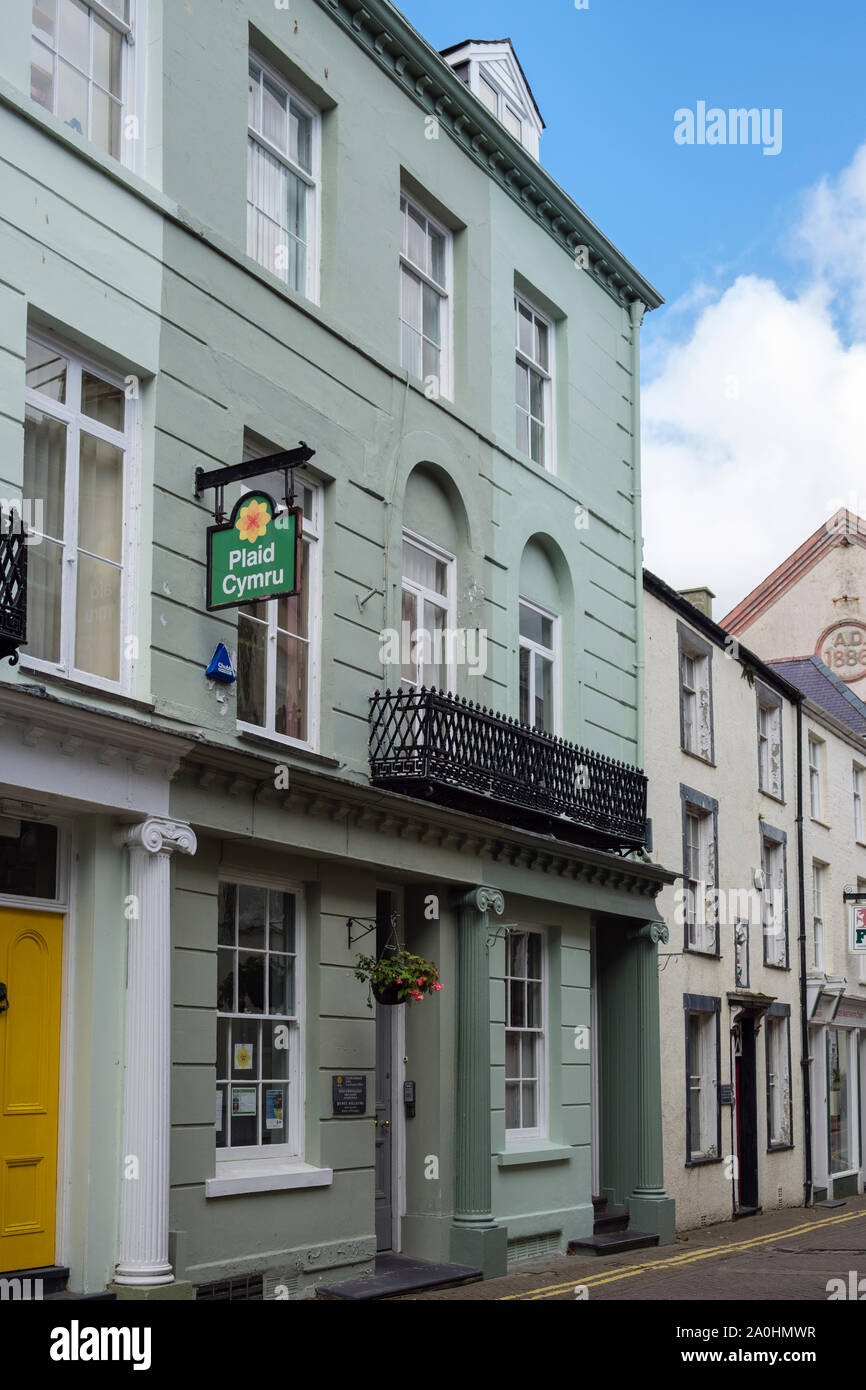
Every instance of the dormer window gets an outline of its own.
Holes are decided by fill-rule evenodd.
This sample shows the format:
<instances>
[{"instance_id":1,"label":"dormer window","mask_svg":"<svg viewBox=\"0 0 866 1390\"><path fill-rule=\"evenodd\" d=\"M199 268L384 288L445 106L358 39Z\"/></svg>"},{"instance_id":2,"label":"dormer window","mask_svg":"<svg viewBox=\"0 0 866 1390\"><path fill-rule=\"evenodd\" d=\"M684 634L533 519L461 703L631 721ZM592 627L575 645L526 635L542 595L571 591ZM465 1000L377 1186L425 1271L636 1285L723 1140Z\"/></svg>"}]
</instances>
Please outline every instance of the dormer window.
<instances>
[{"instance_id":1,"label":"dormer window","mask_svg":"<svg viewBox=\"0 0 866 1390\"><path fill-rule=\"evenodd\" d=\"M512 135L522 143L523 121L506 102L505 107L503 118L502 116L503 123Z\"/></svg>"},{"instance_id":2,"label":"dormer window","mask_svg":"<svg viewBox=\"0 0 866 1390\"><path fill-rule=\"evenodd\" d=\"M500 95L497 88L490 83L482 74L479 74L479 95L484 103L495 116L499 117L499 107Z\"/></svg>"},{"instance_id":3,"label":"dormer window","mask_svg":"<svg viewBox=\"0 0 866 1390\"><path fill-rule=\"evenodd\" d=\"M465 42L443 52L442 56L486 108L518 142L537 159L539 150L539 138L545 126L509 39L492 42Z\"/></svg>"}]
</instances>

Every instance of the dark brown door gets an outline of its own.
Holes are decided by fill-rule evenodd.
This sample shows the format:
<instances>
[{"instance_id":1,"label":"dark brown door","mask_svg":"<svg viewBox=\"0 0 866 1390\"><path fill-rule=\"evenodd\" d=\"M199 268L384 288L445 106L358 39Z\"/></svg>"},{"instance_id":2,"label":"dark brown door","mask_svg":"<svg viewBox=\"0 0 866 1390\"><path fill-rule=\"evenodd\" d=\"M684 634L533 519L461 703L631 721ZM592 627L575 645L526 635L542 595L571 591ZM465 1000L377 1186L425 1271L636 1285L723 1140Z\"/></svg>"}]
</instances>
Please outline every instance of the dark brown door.
<instances>
[{"instance_id":1,"label":"dark brown door","mask_svg":"<svg viewBox=\"0 0 866 1390\"><path fill-rule=\"evenodd\" d=\"M738 1160L738 1208L749 1209L758 1207L757 1090L756 1065L756 1037L753 1018L747 1017L740 1020L740 1046L735 1069Z\"/></svg>"}]
</instances>

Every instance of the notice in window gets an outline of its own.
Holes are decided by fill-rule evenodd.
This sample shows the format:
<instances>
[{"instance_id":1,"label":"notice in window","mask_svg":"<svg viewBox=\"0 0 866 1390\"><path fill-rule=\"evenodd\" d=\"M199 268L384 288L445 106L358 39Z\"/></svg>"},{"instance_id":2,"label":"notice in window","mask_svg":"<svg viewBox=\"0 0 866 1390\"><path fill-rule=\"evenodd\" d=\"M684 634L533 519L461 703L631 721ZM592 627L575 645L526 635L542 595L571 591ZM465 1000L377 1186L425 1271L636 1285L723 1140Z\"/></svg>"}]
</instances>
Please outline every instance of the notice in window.
<instances>
[{"instance_id":1,"label":"notice in window","mask_svg":"<svg viewBox=\"0 0 866 1390\"><path fill-rule=\"evenodd\" d=\"M253 1066L253 1056L254 1048L252 1044L242 1043L237 1043L234 1047L234 1069L237 1071L245 1071L252 1070Z\"/></svg>"},{"instance_id":2,"label":"notice in window","mask_svg":"<svg viewBox=\"0 0 866 1390\"><path fill-rule=\"evenodd\" d=\"M243 1087L233 1086L232 1091L232 1116L253 1116L257 1115L256 1092L256 1086Z\"/></svg>"},{"instance_id":3,"label":"notice in window","mask_svg":"<svg viewBox=\"0 0 866 1390\"><path fill-rule=\"evenodd\" d=\"M283 1094L282 1089L266 1089L266 1130L275 1130L283 1128Z\"/></svg>"}]
</instances>

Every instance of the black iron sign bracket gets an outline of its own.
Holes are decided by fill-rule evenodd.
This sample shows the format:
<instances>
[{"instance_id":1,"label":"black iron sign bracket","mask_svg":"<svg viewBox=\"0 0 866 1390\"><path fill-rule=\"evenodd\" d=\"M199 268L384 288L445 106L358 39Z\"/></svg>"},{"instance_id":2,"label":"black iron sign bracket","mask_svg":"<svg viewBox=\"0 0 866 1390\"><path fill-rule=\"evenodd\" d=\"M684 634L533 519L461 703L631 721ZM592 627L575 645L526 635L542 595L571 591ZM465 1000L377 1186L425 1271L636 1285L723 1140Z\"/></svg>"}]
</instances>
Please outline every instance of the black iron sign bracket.
<instances>
[{"instance_id":1,"label":"black iron sign bracket","mask_svg":"<svg viewBox=\"0 0 866 1390\"><path fill-rule=\"evenodd\" d=\"M294 504L294 468L305 468L316 452L300 440L298 448L251 460L229 467L206 471L200 467L196 468L194 495L198 501L204 491L212 487L215 491L214 513L216 525L222 524L225 516L224 501L224 488L235 482L281 470L284 474L286 507L291 510Z\"/></svg>"}]
</instances>

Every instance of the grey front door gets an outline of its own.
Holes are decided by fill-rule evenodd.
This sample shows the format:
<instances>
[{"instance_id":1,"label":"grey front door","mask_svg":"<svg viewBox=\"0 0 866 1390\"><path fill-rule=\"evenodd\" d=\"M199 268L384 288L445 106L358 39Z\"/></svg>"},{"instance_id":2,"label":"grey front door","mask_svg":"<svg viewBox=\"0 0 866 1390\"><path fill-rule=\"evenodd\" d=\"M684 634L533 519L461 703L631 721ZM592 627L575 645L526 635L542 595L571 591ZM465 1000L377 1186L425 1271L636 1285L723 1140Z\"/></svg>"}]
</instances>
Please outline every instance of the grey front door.
<instances>
[{"instance_id":1,"label":"grey front door","mask_svg":"<svg viewBox=\"0 0 866 1390\"><path fill-rule=\"evenodd\" d=\"M393 1063L392 1050L392 1007L376 1003L375 1145L375 1220L377 1251L392 1250L392 1153L391 1096ZM388 941L391 930L392 894L381 889L377 894L377 954L381 953Z\"/></svg>"}]
</instances>

